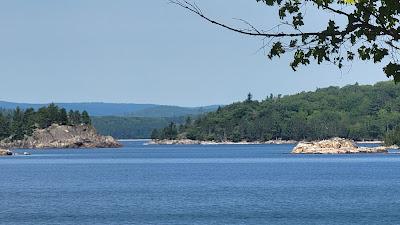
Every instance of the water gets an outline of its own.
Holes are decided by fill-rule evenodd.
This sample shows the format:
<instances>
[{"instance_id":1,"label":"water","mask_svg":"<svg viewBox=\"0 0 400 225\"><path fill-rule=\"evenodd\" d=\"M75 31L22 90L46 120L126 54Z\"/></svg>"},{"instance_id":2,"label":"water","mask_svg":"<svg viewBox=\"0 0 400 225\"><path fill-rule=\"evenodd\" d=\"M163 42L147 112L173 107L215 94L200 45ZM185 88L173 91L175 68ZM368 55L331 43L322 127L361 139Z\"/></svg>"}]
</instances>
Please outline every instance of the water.
<instances>
[{"instance_id":1,"label":"water","mask_svg":"<svg viewBox=\"0 0 400 225\"><path fill-rule=\"evenodd\" d=\"M144 146L142 142L125 142L125 147L117 150L109 149L75 150L49 150L31 151L32 155L0 158L0 224L164 224L176 225L181 224L328 224L400 224L400 154L348 155L290 155L291 145L163 146Z\"/></svg>"}]
</instances>

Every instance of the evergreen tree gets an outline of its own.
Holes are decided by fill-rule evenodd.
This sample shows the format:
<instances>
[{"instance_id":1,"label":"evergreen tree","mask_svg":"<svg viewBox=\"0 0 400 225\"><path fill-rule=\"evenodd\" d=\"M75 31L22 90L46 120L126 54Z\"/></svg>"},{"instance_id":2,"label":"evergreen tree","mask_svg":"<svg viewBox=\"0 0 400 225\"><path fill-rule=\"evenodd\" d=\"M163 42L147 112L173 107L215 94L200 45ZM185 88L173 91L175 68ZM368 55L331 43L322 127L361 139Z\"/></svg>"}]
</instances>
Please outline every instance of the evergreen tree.
<instances>
[{"instance_id":1,"label":"evergreen tree","mask_svg":"<svg viewBox=\"0 0 400 225\"><path fill-rule=\"evenodd\" d=\"M51 124L51 119L49 115L48 108L46 107L40 107L36 114L37 121L37 125L38 123L39 128L46 128L50 126Z\"/></svg>"},{"instance_id":2,"label":"evergreen tree","mask_svg":"<svg viewBox=\"0 0 400 225\"><path fill-rule=\"evenodd\" d=\"M35 128L36 114L35 110L33 108L29 108L24 111L23 122L23 126L24 134L29 136L32 135L34 128Z\"/></svg>"},{"instance_id":3,"label":"evergreen tree","mask_svg":"<svg viewBox=\"0 0 400 225\"><path fill-rule=\"evenodd\" d=\"M81 114L77 109L75 112L74 110L73 117L73 124L76 125L80 125L82 122Z\"/></svg>"},{"instance_id":4,"label":"evergreen tree","mask_svg":"<svg viewBox=\"0 0 400 225\"><path fill-rule=\"evenodd\" d=\"M68 125L74 125L74 111L73 110L69 110L68 115Z\"/></svg>"},{"instance_id":5,"label":"evergreen tree","mask_svg":"<svg viewBox=\"0 0 400 225\"><path fill-rule=\"evenodd\" d=\"M24 137L24 115L23 111L18 107L14 110L13 114L12 121L11 129L13 137L13 140L22 140Z\"/></svg>"},{"instance_id":6,"label":"evergreen tree","mask_svg":"<svg viewBox=\"0 0 400 225\"><path fill-rule=\"evenodd\" d=\"M151 134L151 139L155 140L159 139L163 139L158 135L160 135L159 131L157 129L153 129L152 133Z\"/></svg>"},{"instance_id":7,"label":"evergreen tree","mask_svg":"<svg viewBox=\"0 0 400 225\"><path fill-rule=\"evenodd\" d=\"M0 113L0 140L8 137L11 135L10 124L8 120L3 114L4 113Z\"/></svg>"},{"instance_id":8,"label":"evergreen tree","mask_svg":"<svg viewBox=\"0 0 400 225\"><path fill-rule=\"evenodd\" d=\"M67 125L69 123L68 118L68 116L65 108L61 108L59 112L58 124L59 123L61 125Z\"/></svg>"},{"instance_id":9,"label":"evergreen tree","mask_svg":"<svg viewBox=\"0 0 400 225\"><path fill-rule=\"evenodd\" d=\"M91 120L89 115L87 111L84 110L82 113L81 118L81 122L86 125L91 125Z\"/></svg>"},{"instance_id":10,"label":"evergreen tree","mask_svg":"<svg viewBox=\"0 0 400 225\"><path fill-rule=\"evenodd\" d=\"M251 93L248 93L246 100L246 102L252 102L253 96Z\"/></svg>"}]
</instances>

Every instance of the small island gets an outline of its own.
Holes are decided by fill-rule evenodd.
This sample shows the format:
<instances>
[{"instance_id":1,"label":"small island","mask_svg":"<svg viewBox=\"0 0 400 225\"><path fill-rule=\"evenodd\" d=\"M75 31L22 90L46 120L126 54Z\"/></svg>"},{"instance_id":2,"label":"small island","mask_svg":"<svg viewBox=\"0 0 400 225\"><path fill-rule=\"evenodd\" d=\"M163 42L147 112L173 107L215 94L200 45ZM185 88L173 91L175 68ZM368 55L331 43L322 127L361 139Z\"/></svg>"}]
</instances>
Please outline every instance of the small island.
<instances>
[{"instance_id":1,"label":"small island","mask_svg":"<svg viewBox=\"0 0 400 225\"><path fill-rule=\"evenodd\" d=\"M381 146L377 147L360 147L356 145L354 141L346 139L340 138L331 138L333 139L311 142L300 142L296 145L292 151L293 154L344 154L367 153L387 153L390 147Z\"/></svg>"},{"instance_id":2,"label":"small island","mask_svg":"<svg viewBox=\"0 0 400 225\"><path fill-rule=\"evenodd\" d=\"M99 135L91 124L91 120L89 114L85 111L81 112L77 111L72 111L67 112L64 108L60 108L54 104L51 104L46 107L42 107L36 111L32 108L23 110L19 108L11 111L0 111L0 155L13 155L9 149L33 149L56 148L117 148L122 146L112 137Z\"/></svg>"}]
</instances>

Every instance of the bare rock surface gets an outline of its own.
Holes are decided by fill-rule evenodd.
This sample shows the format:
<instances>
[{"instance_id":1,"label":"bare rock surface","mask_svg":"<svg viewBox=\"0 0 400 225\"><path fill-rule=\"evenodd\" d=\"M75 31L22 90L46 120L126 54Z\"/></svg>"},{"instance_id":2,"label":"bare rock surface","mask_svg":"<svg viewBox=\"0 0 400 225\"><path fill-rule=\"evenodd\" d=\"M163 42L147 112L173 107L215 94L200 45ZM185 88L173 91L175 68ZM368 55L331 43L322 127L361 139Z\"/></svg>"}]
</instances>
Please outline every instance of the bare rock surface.
<instances>
[{"instance_id":1,"label":"bare rock surface","mask_svg":"<svg viewBox=\"0 0 400 225\"><path fill-rule=\"evenodd\" d=\"M73 126L61 125L54 124L49 127L44 129L37 129L33 132L32 136L26 137L22 140L16 141L5 140L0 143L0 147L7 148L75 148L108 148L121 147L121 144L116 141L113 137L109 136L104 136L97 134L96 130L92 126L82 125Z\"/></svg>"},{"instance_id":2,"label":"bare rock surface","mask_svg":"<svg viewBox=\"0 0 400 225\"><path fill-rule=\"evenodd\" d=\"M313 142L302 142L298 143L296 147L292 151L292 153L297 154L344 154L365 153L388 153L388 148L383 146L377 147L360 147L356 145L354 141L340 138L332 138L332 139Z\"/></svg>"}]
</instances>

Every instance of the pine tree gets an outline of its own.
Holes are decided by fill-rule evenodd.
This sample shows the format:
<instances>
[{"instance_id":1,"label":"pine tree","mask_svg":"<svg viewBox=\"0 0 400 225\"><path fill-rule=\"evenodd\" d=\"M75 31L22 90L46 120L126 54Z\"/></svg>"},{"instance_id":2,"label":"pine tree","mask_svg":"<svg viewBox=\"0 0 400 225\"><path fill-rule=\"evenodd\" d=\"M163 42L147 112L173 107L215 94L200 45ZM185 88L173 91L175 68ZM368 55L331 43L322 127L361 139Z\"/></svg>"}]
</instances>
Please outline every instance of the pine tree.
<instances>
[{"instance_id":1,"label":"pine tree","mask_svg":"<svg viewBox=\"0 0 400 225\"><path fill-rule=\"evenodd\" d=\"M74 121L73 116L74 118L74 111L72 110L71 109L68 113L68 125L74 125Z\"/></svg>"},{"instance_id":2,"label":"pine tree","mask_svg":"<svg viewBox=\"0 0 400 225\"><path fill-rule=\"evenodd\" d=\"M32 135L33 131L35 127L36 119L36 113L34 109L33 108L29 108L24 111L23 120L22 127L23 125L23 130L24 134L29 136Z\"/></svg>"},{"instance_id":3,"label":"pine tree","mask_svg":"<svg viewBox=\"0 0 400 225\"><path fill-rule=\"evenodd\" d=\"M5 138L9 137L11 133L10 132L10 124L6 117L1 113L0 114L0 140Z\"/></svg>"},{"instance_id":4,"label":"pine tree","mask_svg":"<svg viewBox=\"0 0 400 225\"><path fill-rule=\"evenodd\" d=\"M84 110L82 113L81 118L81 122L86 125L91 125L91 120L89 115L87 111Z\"/></svg>"},{"instance_id":5,"label":"pine tree","mask_svg":"<svg viewBox=\"0 0 400 225\"><path fill-rule=\"evenodd\" d=\"M13 115L11 128L14 140L22 140L24 137L23 121L24 115L22 110L18 107L14 110Z\"/></svg>"},{"instance_id":6,"label":"pine tree","mask_svg":"<svg viewBox=\"0 0 400 225\"><path fill-rule=\"evenodd\" d=\"M61 108L59 112L58 124L59 123L61 125L67 125L68 123L68 116L65 108Z\"/></svg>"}]
</instances>

